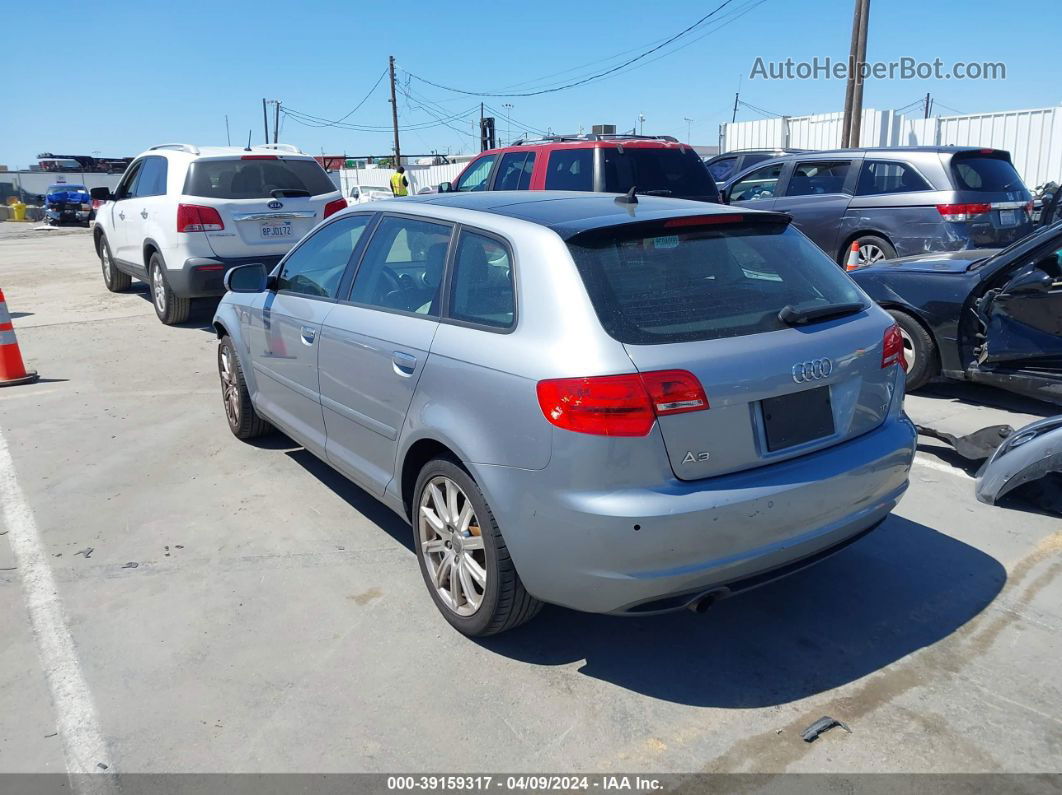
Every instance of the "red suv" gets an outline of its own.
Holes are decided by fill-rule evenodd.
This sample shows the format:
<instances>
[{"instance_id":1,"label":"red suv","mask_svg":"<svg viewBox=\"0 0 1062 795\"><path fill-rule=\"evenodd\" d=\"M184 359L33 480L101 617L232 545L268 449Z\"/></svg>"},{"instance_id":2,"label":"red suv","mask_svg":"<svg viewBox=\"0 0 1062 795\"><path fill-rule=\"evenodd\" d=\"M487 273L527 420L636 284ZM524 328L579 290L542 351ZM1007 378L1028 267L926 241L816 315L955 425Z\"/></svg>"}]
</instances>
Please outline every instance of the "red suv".
<instances>
[{"instance_id":1,"label":"red suv","mask_svg":"<svg viewBox=\"0 0 1062 795\"><path fill-rule=\"evenodd\" d=\"M518 140L510 146L486 151L470 162L453 183L445 182L439 186L440 193L494 190L558 190L627 193L634 187L636 193L713 202L720 202L718 188L702 160L691 147L669 136L602 135L591 134L576 136L553 136L532 140Z\"/></svg>"}]
</instances>

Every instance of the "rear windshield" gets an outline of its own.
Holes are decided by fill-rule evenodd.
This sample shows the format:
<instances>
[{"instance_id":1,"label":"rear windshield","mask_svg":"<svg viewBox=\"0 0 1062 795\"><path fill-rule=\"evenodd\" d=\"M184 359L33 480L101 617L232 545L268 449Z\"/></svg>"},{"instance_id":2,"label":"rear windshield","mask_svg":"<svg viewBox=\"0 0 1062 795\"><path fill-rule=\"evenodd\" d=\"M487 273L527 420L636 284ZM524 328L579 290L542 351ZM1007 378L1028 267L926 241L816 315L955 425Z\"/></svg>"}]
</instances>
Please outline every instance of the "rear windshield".
<instances>
[{"instance_id":1,"label":"rear windshield","mask_svg":"<svg viewBox=\"0 0 1062 795\"><path fill-rule=\"evenodd\" d=\"M623 343L651 344L733 337L777 330L785 327L777 313L787 305L804 308L822 304L870 302L842 270L797 230L781 222L697 227L675 233L658 225L633 231L619 226L585 233L567 242L602 325L609 334Z\"/></svg>"},{"instance_id":2,"label":"rear windshield","mask_svg":"<svg viewBox=\"0 0 1062 795\"><path fill-rule=\"evenodd\" d=\"M253 160L229 159L225 160L199 160L190 165L184 189L185 195L223 199L267 198L272 196L272 191L277 189L306 191L312 196L333 192L337 189L317 161L301 159Z\"/></svg>"},{"instance_id":3,"label":"rear windshield","mask_svg":"<svg viewBox=\"0 0 1062 795\"><path fill-rule=\"evenodd\" d=\"M635 186L638 193L650 193L685 198L692 197L713 200L718 198L717 188L703 161L692 149L623 147L622 152L617 148L603 148L604 182L604 192L625 193Z\"/></svg>"},{"instance_id":4,"label":"rear windshield","mask_svg":"<svg viewBox=\"0 0 1062 795\"><path fill-rule=\"evenodd\" d=\"M984 192L1000 192L1024 190L1025 186L1011 163L1004 159L988 156L955 156L952 162L952 170L955 176L957 189L962 190Z\"/></svg>"}]
</instances>

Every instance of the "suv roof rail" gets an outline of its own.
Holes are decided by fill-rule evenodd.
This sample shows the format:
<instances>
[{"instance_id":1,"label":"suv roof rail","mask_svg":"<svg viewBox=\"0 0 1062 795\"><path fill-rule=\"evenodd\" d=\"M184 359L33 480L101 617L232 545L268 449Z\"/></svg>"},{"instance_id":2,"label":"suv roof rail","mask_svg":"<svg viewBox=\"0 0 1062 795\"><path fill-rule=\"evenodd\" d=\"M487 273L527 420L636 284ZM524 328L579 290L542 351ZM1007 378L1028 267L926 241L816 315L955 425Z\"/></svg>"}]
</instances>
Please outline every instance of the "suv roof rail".
<instances>
[{"instance_id":1,"label":"suv roof rail","mask_svg":"<svg viewBox=\"0 0 1062 795\"><path fill-rule=\"evenodd\" d=\"M188 152L196 155L200 154L199 148L191 144L179 143L166 143L150 147L150 150L169 149Z\"/></svg>"},{"instance_id":2,"label":"suv roof rail","mask_svg":"<svg viewBox=\"0 0 1062 795\"><path fill-rule=\"evenodd\" d=\"M274 143L270 144L257 144L251 147L254 149L272 149L278 151L285 151L294 154L306 154L295 145L284 143Z\"/></svg>"},{"instance_id":3,"label":"suv roof rail","mask_svg":"<svg viewBox=\"0 0 1062 795\"><path fill-rule=\"evenodd\" d=\"M606 134L592 133L588 134L552 135L536 138L523 138L513 141L511 146L533 145L551 143L620 140L649 140L679 143L675 137L667 135Z\"/></svg>"}]
</instances>

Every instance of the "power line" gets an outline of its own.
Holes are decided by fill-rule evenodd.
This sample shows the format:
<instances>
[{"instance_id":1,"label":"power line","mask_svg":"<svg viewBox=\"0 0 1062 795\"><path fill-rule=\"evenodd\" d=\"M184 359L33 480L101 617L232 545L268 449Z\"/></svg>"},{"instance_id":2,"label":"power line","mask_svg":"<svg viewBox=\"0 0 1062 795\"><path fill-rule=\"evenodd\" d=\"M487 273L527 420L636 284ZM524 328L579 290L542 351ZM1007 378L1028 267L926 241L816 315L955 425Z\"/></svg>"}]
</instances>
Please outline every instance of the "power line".
<instances>
[{"instance_id":1,"label":"power line","mask_svg":"<svg viewBox=\"0 0 1062 795\"><path fill-rule=\"evenodd\" d=\"M428 80L404 69L403 70L412 77L434 87L453 92L473 96L491 96L504 97L533 96L556 92L587 84L623 69L647 57L686 35L698 27L735 0L725 0L720 5L681 31L653 47L613 67L569 83L549 88L523 92L509 92L475 91L451 87Z\"/></svg>"},{"instance_id":2,"label":"power line","mask_svg":"<svg viewBox=\"0 0 1062 795\"><path fill-rule=\"evenodd\" d=\"M311 117L321 122L320 127L334 126L338 126L364 105L366 101L370 98L387 74L386 68L380 75L369 91L364 97L353 109L343 116L336 120L329 120L318 117ZM286 112L290 110L286 107L282 107ZM310 114L304 114L303 115L310 116Z\"/></svg>"}]
</instances>

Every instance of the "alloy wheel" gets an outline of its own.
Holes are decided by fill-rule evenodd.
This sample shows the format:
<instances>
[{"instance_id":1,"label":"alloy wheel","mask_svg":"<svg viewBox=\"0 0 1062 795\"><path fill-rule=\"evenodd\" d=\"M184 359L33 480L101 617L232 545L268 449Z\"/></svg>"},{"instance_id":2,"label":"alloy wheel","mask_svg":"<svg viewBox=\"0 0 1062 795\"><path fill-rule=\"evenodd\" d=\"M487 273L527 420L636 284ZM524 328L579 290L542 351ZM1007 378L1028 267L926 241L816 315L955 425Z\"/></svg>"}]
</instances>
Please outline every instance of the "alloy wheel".
<instances>
[{"instance_id":1,"label":"alloy wheel","mask_svg":"<svg viewBox=\"0 0 1062 795\"><path fill-rule=\"evenodd\" d=\"M223 393L223 400L228 421L233 428L238 427L240 422L240 391L231 351L223 347L220 353L219 362Z\"/></svg>"},{"instance_id":2,"label":"alloy wheel","mask_svg":"<svg viewBox=\"0 0 1062 795\"><path fill-rule=\"evenodd\" d=\"M102 245L100 254L104 278L108 285L111 283L113 277L112 274L112 265L106 245Z\"/></svg>"},{"instance_id":3,"label":"alloy wheel","mask_svg":"<svg viewBox=\"0 0 1062 795\"><path fill-rule=\"evenodd\" d=\"M904 348L903 353L906 365L906 372L911 372L915 364L916 354L913 338L901 327L899 326Z\"/></svg>"},{"instance_id":4,"label":"alloy wheel","mask_svg":"<svg viewBox=\"0 0 1062 795\"><path fill-rule=\"evenodd\" d=\"M166 307L166 297L165 293L166 289L164 278L160 267L154 267L152 274L152 290L155 303L157 309L160 314L165 313Z\"/></svg>"},{"instance_id":5,"label":"alloy wheel","mask_svg":"<svg viewBox=\"0 0 1062 795\"><path fill-rule=\"evenodd\" d=\"M880 247L871 243L869 244L862 244L859 249L859 261L861 265L867 265L885 259L885 253Z\"/></svg>"},{"instance_id":6,"label":"alloy wheel","mask_svg":"<svg viewBox=\"0 0 1062 795\"><path fill-rule=\"evenodd\" d=\"M445 476L436 476L428 482L422 492L418 508L418 528L421 551L431 582L441 602L450 610L460 616L470 616L476 613L483 601L487 583L487 572L483 537L480 523L469 498L455 481Z\"/></svg>"}]
</instances>

